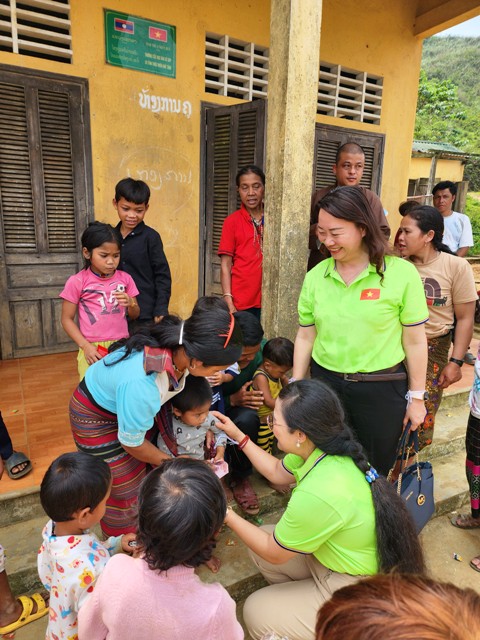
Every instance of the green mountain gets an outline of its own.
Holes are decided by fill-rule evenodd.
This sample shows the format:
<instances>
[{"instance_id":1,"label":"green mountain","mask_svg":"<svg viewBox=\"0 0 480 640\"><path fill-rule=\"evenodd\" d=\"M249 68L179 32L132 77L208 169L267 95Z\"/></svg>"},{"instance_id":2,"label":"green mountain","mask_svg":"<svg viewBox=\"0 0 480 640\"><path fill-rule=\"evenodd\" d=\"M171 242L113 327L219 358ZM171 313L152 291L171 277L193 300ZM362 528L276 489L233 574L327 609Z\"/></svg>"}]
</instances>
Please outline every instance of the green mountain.
<instances>
[{"instance_id":1,"label":"green mountain","mask_svg":"<svg viewBox=\"0 0 480 640\"><path fill-rule=\"evenodd\" d=\"M415 132L416 139L450 143L467 152L480 154L480 137L479 133L480 113L480 38L451 37L434 37L424 40Z\"/></svg>"}]
</instances>

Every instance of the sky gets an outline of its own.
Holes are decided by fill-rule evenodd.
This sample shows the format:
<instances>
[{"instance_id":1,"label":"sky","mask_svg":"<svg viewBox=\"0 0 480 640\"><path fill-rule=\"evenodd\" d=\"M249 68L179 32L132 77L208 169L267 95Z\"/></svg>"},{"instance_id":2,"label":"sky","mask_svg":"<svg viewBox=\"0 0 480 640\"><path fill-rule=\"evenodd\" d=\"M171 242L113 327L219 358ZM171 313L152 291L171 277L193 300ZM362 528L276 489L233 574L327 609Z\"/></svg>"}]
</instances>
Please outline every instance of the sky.
<instances>
[{"instance_id":1,"label":"sky","mask_svg":"<svg viewBox=\"0 0 480 640\"><path fill-rule=\"evenodd\" d=\"M478 17L471 19L437 34L437 36L450 36L475 37L480 36L480 15Z\"/></svg>"}]
</instances>

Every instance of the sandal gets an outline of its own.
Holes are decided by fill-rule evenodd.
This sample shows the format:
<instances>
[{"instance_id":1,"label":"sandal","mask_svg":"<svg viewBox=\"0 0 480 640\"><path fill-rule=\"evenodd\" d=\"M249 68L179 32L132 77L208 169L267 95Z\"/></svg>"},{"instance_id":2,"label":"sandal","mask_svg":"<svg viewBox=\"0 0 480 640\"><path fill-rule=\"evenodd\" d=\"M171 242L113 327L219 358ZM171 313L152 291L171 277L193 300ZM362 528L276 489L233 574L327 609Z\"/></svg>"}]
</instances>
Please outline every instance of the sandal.
<instances>
[{"instance_id":1,"label":"sandal","mask_svg":"<svg viewBox=\"0 0 480 640\"><path fill-rule=\"evenodd\" d=\"M480 528L480 518L474 518L470 515L464 514L459 514L451 518L451 524L456 527L463 530L476 529ZM477 524L473 524L474 521Z\"/></svg>"},{"instance_id":2,"label":"sandal","mask_svg":"<svg viewBox=\"0 0 480 640\"><path fill-rule=\"evenodd\" d=\"M21 452L16 452L14 451L10 457L3 461L9 478L13 480L18 479L28 474L32 469L32 465L31 461L27 458L25 454ZM25 464L24 468L18 471L14 471L15 468Z\"/></svg>"},{"instance_id":3,"label":"sandal","mask_svg":"<svg viewBox=\"0 0 480 640\"><path fill-rule=\"evenodd\" d=\"M478 572L480 572L480 557L477 556L472 559L469 564L471 568ZM473 563L476 559L478 562L478 564Z\"/></svg>"},{"instance_id":4,"label":"sandal","mask_svg":"<svg viewBox=\"0 0 480 640\"><path fill-rule=\"evenodd\" d=\"M257 496L248 479L244 477L244 479L231 483L232 492L235 499L240 508L248 515L256 515L259 513L260 509Z\"/></svg>"},{"instance_id":5,"label":"sandal","mask_svg":"<svg viewBox=\"0 0 480 640\"><path fill-rule=\"evenodd\" d=\"M44 597L38 593L34 593L33 595L23 595L18 597L17 599L22 606L22 612L19 618L11 624L0 628L0 635L10 634L25 625L38 619L47 614L49 609L48 604ZM33 614L32 612L36 603L37 607L37 611Z\"/></svg>"}]
</instances>

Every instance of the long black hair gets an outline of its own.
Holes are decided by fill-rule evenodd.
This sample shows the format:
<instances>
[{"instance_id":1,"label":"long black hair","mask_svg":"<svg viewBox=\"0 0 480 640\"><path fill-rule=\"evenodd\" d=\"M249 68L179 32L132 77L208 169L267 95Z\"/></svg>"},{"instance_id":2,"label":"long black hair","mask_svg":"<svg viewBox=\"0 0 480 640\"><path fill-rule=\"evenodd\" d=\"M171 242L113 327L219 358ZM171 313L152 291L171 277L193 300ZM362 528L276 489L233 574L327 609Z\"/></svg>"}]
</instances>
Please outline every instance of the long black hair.
<instances>
[{"instance_id":1,"label":"long black hair","mask_svg":"<svg viewBox=\"0 0 480 640\"><path fill-rule=\"evenodd\" d=\"M415 207L406 213L404 217L409 217L414 220L419 229L425 234L432 230L434 233L432 240L432 246L438 251L454 255L454 254L447 245L443 243L444 225L444 220L442 215L435 207L427 205L423 205Z\"/></svg>"},{"instance_id":2,"label":"long black hair","mask_svg":"<svg viewBox=\"0 0 480 640\"><path fill-rule=\"evenodd\" d=\"M131 337L116 342L109 350L113 351L124 346L124 353L119 359L109 363L105 366L113 365L129 356L132 352L141 351L147 346L158 347L175 351L182 345L188 358L197 358L206 366L219 366L232 364L239 359L242 351L243 336L240 327L224 302L220 301L210 308L194 308L191 317L184 321L173 315L167 315L157 324L152 324L139 328Z\"/></svg>"},{"instance_id":3,"label":"long black hair","mask_svg":"<svg viewBox=\"0 0 480 640\"><path fill-rule=\"evenodd\" d=\"M292 383L283 388L279 395L282 405L283 417L290 431L300 430L311 440L314 445L329 455L349 456L364 475L371 468L364 450L345 421L345 415L340 400L332 389L319 380L301 380ZM385 573L394 569L403 573L422 573L424 569L423 554L413 522L403 501L397 494L392 484L381 476L370 484L375 512L378 563L380 571Z\"/></svg>"},{"instance_id":4,"label":"long black hair","mask_svg":"<svg viewBox=\"0 0 480 640\"><path fill-rule=\"evenodd\" d=\"M210 559L215 545L215 538L222 526L225 517L227 504L225 494L219 480L209 466L203 461L184 458L174 458L166 461L149 473L141 485L138 502L138 525L137 542L150 569L165 571L174 566L181 565L196 567Z\"/></svg>"},{"instance_id":5,"label":"long black hair","mask_svg":"<svg viewBox=\"0 0 480 640\"><path fill-rule=\"evenodd\" d=\"M321 199L315 206L315 211L318 219L318 214L321 208L334 217L354 223L359 229L363 229L365 233L363 240L367 249L370 263L375 266L378 274L383 280L384 256L392 253L389 247L388 242L375 218L370 205L360 186L340 186L332 190Z\"/></svg>"}]
</instances>

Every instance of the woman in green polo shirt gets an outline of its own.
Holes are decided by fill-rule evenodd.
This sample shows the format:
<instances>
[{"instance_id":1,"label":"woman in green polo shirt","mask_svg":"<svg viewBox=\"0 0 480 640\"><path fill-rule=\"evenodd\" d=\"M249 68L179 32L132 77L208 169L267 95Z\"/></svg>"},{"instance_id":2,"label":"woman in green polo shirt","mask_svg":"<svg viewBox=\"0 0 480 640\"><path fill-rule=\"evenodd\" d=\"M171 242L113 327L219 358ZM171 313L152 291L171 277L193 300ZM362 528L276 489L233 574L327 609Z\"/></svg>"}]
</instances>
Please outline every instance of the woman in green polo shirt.
<instances>
[{"instance_id":1,"label":"woman in green polo shirt","mask_svg":"<svg viewBox=\"0 0 480 640\"><path fill-rule=\"evenodd\" d=\"M393 255L362 191L356 187L340 187L332 191L319 202L317 237L331 253L331 257L319 264L306 275L298 303L300 325L295 342L293 377L297 379L305 378L310 364L312 377L324 380L339 394L347 414L349 423L367 452L370 462L385 476L394 462L397 444L403 426L410 422L413 430L423 423L426 412L424 402L427 359L427 344L424 326L429 317L421 278L413 265Z\"/></svg>"},{"instance_id":2,"label":"woman in green polo shirt","mask_svg":"<svg viewBox=\"0 0 480 640\"><path fill-rule=\"evenodd\" d=\"M336 590L355 581L361 576L396 570L411 573L423 573L423 560L420 544L406 507L391 485L370 466L362 448L345 422L345 415L338 397L327 385L317 380L301 380L282 388L270 421L279 446L287 455L282 461L258 447L225 416L217 414L218 424L239 446L259 472L276 485L297 482L286 509L276 526L259 528L228 508L225 522L250 549L253 560L271 585L252 594L244 605L244 619L251 636L257 640L269 631L298 640L313 640L316 614L320 606Z\"/></svg>"}]
</instances>

